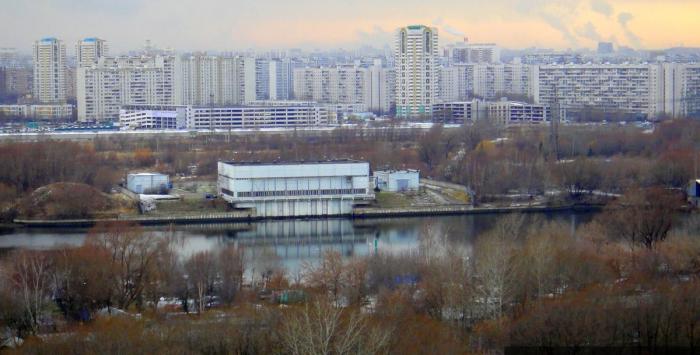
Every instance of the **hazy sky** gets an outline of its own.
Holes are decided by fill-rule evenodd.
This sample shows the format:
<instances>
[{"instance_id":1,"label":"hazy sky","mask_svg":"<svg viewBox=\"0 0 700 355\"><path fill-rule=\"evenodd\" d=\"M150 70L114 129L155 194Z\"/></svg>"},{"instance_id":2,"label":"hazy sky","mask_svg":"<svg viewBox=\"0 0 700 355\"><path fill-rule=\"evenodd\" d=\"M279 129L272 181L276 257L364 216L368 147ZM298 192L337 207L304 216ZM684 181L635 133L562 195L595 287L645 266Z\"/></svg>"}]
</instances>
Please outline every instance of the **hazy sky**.
<instances>
[{"instance_id":1,"label":"hazy sky","mask_svg":"<svg viewBox=\"0 0 700 355\"><path fill-rule=\"evenodd\" d=\"M458 40L466 36L473 42L494 42L509 48L541 47L562 49L566 48L593 47L600 39L637 48L662 48L674 46L700 46L700 0L286 0L0 0L0 47L14 47L29 53L33 40L47 36L56 36L67 42L69 53L73 52L74 42L82 37L97 36L108 40L114 53L139 48L147 38L161 47L170 47L180 50L230 50L282 48L355 48L364 44L380 46L391 42L394 28L408 24L424 24L439 27L441 44Z\"/></svg>"}]
</instances>

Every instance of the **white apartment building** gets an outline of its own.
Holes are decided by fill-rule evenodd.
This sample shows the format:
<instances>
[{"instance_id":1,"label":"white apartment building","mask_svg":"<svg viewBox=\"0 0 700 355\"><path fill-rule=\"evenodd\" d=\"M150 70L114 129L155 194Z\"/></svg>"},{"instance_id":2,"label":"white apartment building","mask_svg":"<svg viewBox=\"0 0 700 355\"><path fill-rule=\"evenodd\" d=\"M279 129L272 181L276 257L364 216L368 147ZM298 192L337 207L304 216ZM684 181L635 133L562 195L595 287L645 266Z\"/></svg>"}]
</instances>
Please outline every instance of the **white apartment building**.
<instances>
[{"instance_id":1,"label":"white apartment building","mask_svg":"<svg viewBox=\"0 0 700 355\"><path fill-rule=\"evenodd\" d=\"M77 76L77 91L78 117L79 121L95 121L116 120L119 116L119 108L123 105L173 105L180 101L176 84L176 56L155 56L129 57L110 58L106 57L100 58L98 63L89 67L79 68Z\"/></svg>"},{"instance_id":2,"label":"white apartment building","mask_svg":"<svg viewBox=\"0 0 700 355\"><path fill-rule=\"evenodd\" d=\"M300 127L317 127L326 126L334 122L332 113L324 105L306 105L266 106L197 107L188 105L128 105L121 108L119 116L120 126L124 129L183 129L202 130L225 129L238 129Z\"/></svg>"},{"instance_id":3,"label":"white apartment building","mask_svg":"<svg viewBox=\"0 0 700 355\"><path fill-rule=\"evenodd\" d=\"M266 100L270 99L270 65L268 60L263 58L249 57L245 57L243 60L243 88L244 92L243 103L246 103L259 100Z\"/></svg>"},{"instance_id":4,"label":"white apartment building","mask_svg":"<svg viewBox=\"0 0 700 355\"><path fill-rule=\"evenodd\" d=\"M294 63L289 59L269 60L269 100L291 100L293 97L293 79Z\"/></svg>"},{"instance_id":5,"label":"white apartment building","mask_svg":"<svg viewBox=\"0 0 700 355\"><path fill-rule=\"evenodd\" d=\"M563 112L573 112L589 109L594 109L612 113L642 114L651 117L664 114L674 117L700 114L700 64L667 63L663 64L579 64L557 65L529 65L515 63L511 64L457 64L440 68L440 101L445 102L461 101L475 97L490 101L497 100L503 96L529 98L538 103L554 106L557 101Z\"/></svg>"},{"instance_id":6,"label":"white apartment building","mask_svg":"<svg viewBox=\"0 0 700 355\"><path fill-rule=\"evenodd\" d=\"M97 63L99 58L108 56L108 46L105 40L94 37L79 40L76 45L76 58L78 67L90 66Z\"/></svg>"},{"instance_id":7,"label":"white apartment building","mask_svg":"<svg viewBox=\"0 0 700 355\"><path fill-rule=\"evenodd\" d=\"M664 74L664 113L673 117L680 117L687 116L700 117L700 63L689 64L683 63L668 63L663 64Z\"/></svg>"},{"instance_id":8,"label":"white apartment building","mask_svg":"<svg viewBox=\"0 0 700 355\"><path fill-rule=\"evenodd\" d=\"M34 70L33 85L34 98L37 102L45 104L58 104L66 102L66 52L64 43L57 38L49 37L35 42L33 46L33 66Z\"/></svg>"},{"instance_id":9,"label":"white apartment building","mask_svg":"<svg viewBox=\"0 0 700 355\"><path fill-rule=\"evenodd\" d=\"M222 56L192 55L178 61L177 75L177 87L180 92L181 104L207 106L212 105L216 106L241 104L242 100L242 71L243 61L242 57Z\"/></svg>"},{"instance_id":10,"label":"white apartment building","mask_svg":"<svg viewBox=\"0 0 700 355\"><path fill-rule=\"evenodd\" d=\"M381 60L375 60L374 64L369 69L369 96L368 109L369 111L381 114L386 114L392 112L395 101L396 94L395 92L396 88L395 84L396 80L396 74L394 68L388 68L383 66Z\"/></svg>"},{"instance_id":11,"label":"white apartment building","mask_svg":"<svg viewBox=\"0 0 700 355\"><path fill-rule=\"evenodd\" d=\"M432 114L432 105L437 102L439 91L438 83L439 79L439 72L438 33L437 29L420 25L413 25L397 29L395 44L396 94L396 115L403 118L428 116Z\"/></svg>"},{"instance_id":12,"label":"white apartment building","mask_svg":"<svg viewBox=\"0 0 700 355\"><path fill-rule=\"evenodd\" d=\"M365 113L369 108L371 100L372 72L368 69L355 66L341 66L329 68L324 67L316 68L294 68L294 98L298 100L309 101L325 104L338 104L363 105ZM382 71L378 69L376 78L379 82L382 78ZM386 100L386 98L377 97L377 105L381 106L380 100ZM384 79L389 77L385 72ZM377 82L378 87L382 85Z\"/></svg>"},{"instance_id":13,"label":"white apartment building","mask_svg":"<svg viewBox=\"0 0 700 355\"><path fill-rule=\"evenodd\" d=\"M445 54L448 58L448 62L453 63L487 63L489 64L500 63L501 52L499 47L493 43L469 43L465 40L464 42L459 42L446 46Z\"/></svg>"},{"instance_id":14,"label":"white apartment building","mask_svg":"<svg viewBox=\"0 0 700 355\"><path fill-rule=\"evenodd\" d=\"M444 102L464 101L474 97L474 77L475 65L471 64L456 64L440 68L439 101Z\"/></svg>"},{"instance_id":15,"label":"white apartment building","mask_svg":"<svg viewBox=\"0 0 700 355\"><path fill-rule=\"evenodd\" d=\"M20 67L19 55L16 48L6 47L0 47L0 67L11 68Z\"/></svg>"},{"instance_id":16,"label":"white apartment building","mask_svg":"<svg viewBox=\"0 0 700 355\"><path fill-rule=\"evenodd\" d=\"M633 114L644 114L652 117L664 111L664 81L663 66L655 64L584 64L582 65L551 65L533 66L533 75L537 78L532 86L532 96L535 102L552 106L558 105L562 109L569 111L576 111L591 108L611 112L617 112Z\"/></svg>"},{"instance_id":17,"label":"white apartment building","mask_svg":"<svg viewBox=\"0 0 700 355\"><path fill-rule=\"evenodd\" d=\"M531 66L519 64L456 64L440 68L440 100L446 102L467 100L476 97L486 100L495 100L500 96L509 94L525 97L531 95L533 78Z\"/></svg>"}]
</instances>

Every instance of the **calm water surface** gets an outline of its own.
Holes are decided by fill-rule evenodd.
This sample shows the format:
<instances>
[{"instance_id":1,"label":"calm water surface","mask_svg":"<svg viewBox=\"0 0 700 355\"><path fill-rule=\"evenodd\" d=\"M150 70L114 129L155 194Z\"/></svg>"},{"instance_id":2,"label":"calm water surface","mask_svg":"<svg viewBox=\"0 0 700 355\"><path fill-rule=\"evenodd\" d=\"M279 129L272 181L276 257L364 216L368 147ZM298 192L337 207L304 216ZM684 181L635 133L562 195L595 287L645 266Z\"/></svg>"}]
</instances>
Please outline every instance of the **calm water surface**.
<instances>
[{"instance_id":1,"label":"calm water surface","mask_svg":"<svg viewBox=\"0 0 700 355\"><path fill-rule=\"evenodd\" d=\"M312 262L317 261L325 250L335 250L347 257L368 255L376 251L398 253L419 250L421 235L440 233L447 236L449 242L470 247L478 236L489 229L506 215L463 215L427 217L357 220L343 219L314 219L266 221L250 223L147 227L146 231L172 238L181 256L186 257L196 252L208 250L215 251L227 245L237 245L245 250L248 268L262 261L279 263L293 273L305 261ZM78 247L86 240L87 229L23 229L0 232L0 252L18 248L37 249L48 249L66 246ZM547 220L561 222L571 227L572 231L580 224L591 220L593 214L585 213L566 212L561 213L525 215L528 223L539 223Z\"/></svg>"}]
</instances>

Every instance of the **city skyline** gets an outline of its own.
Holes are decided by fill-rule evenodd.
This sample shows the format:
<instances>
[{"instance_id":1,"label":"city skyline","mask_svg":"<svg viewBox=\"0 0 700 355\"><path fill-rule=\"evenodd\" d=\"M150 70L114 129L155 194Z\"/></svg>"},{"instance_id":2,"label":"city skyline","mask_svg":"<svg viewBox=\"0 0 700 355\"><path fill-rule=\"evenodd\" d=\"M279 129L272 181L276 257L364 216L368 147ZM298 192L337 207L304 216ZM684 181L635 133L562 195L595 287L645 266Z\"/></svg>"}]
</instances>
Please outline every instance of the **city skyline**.
<instances>
[{"instance_id":1,"label":"city skyline","mask_svg":"<svg viewBox=\"0 0 700 355\"><path fill-rule=\"evenodd\" d=\"M97 36L108 40L115 54L142 47L145 40L150 39L155 45L186 51L221 50L263 50L279 48L326 49L340 48L351 49L367 45L380 48L392 44L394 32L399 27L414 23L439 28L441 46L468 37L471 42L495 42L504 47L513 49L533 47L561 49L594 48L597 42L605 41L638 49L657 49L679 46L700 47L700 39L696 34L700 28L693 14L700 13L700 3L689 0L653 1L649 0L535 0L495 0L485 4L470 0L461 2L441 0L423 4L412 0L400 3L394 0L375 3L364 0L330 4L319 0L307 0L291 4L272 1L242 2L238 1L208 0L178 2L176 6L163 0L127 0L118 2L78 0L38 0L29 2L18 0L0 0L5 9L0 16L0 46L17 48L23 53L29 53L34 40L50 36L61 38L66 43L74 43L81 38Z\"/></svg>"}]
</instances>

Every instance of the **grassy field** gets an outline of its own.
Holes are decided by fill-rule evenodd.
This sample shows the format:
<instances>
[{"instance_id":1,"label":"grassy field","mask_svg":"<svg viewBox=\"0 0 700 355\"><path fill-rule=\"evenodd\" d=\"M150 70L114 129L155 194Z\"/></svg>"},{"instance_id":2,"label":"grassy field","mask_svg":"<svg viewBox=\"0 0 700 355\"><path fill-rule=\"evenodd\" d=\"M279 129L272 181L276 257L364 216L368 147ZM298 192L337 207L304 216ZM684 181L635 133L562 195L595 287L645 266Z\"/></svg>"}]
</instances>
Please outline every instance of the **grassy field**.
<instances>
[{"instance_id":1,"label":"grassy field","mask_svg":"<svg viewBox=\"0 0 700 355\"><path fill-rule=\"evenodd\" d=\"M401 194L388 192L376 192L376 198L377 206L381 208L396 208L407 207L411 206L411 199L407 196Z\"/></svg>"},{"instance_id":2,"label":"grassy field","mask_svg":"<svg viewBox=\"0 0 700 355\"><path fill-rule=\"evenodd\" d=\"M198 200L188 199L173 201L163 201L157 202L157 206L156 210L148 213L148 215L157 216L170 215L168 216L187 215L192 215L212 213L219 213L230 212L230 207L225 201L219 198L212 200L204 200L203 198Z\"/></svg>"}]
</instances>

